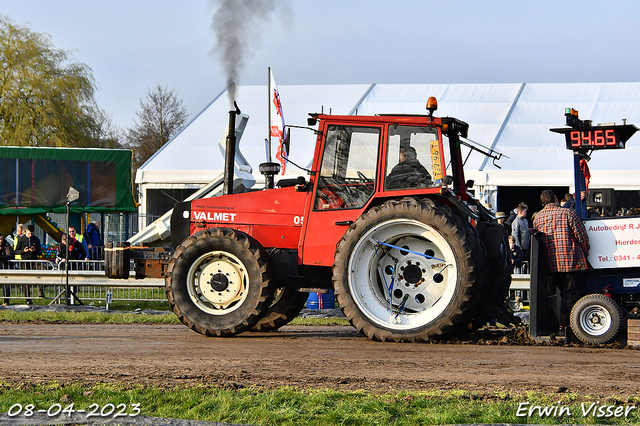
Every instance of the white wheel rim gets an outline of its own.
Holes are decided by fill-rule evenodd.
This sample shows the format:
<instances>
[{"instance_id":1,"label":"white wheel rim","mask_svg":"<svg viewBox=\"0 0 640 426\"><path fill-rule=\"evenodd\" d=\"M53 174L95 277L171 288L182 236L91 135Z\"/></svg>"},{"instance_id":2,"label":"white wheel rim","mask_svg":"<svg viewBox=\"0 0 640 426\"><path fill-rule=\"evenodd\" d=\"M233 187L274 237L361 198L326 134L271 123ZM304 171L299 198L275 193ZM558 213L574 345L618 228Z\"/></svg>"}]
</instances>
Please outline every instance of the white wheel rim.
<instances>
[{"instance_id":1,"label":"white wheel rim","mask_svg":"<svg viewBox=\"0 0 640 426\"><path fill-rule=\"evenodd\" d=\"M235 256L229 253L221 251L213 251L202 255L194 262L189 269L187 277L187 288L189 296L195 305L203 311L213 315L225 315L240 307L248 295L249 277L245 265Z\"/></svg>"},{"instance_id":2,"label":"white wheel rim","mask_svg":"<svg viewBox=\"0 0 640 426\"><path fill-rule=\"evenodd\" d=\"M612 321L610 313L604 306L594 305L581 310L579 319L582 329L590 335L593 336L600 336L606 333L610 329Z\"/></svg>"},{"instance_id":3,"label":"white wheel rim","mask_svg":"<svg viewBox=\"0 0 640 426\"><path fill-rule=\"evenodd\" d=\"M401 219L384 222L375 226L364 234L355 246L349 261L348 285L355 303L367 318L378 325L395 330L408 330L427 325L440 316L449 305L455 293L457 277L457 268L454 255L450 246L440 233L430 226L413 220ZM408 247L410 251L385 246L378 243L384 243L399 247ZM434 259L429 259L418 254L428 252ZM389 250L385 255L380 254L384 250ZM387 288L391 288L390 296Z\"/></svg>"}]
</instances>

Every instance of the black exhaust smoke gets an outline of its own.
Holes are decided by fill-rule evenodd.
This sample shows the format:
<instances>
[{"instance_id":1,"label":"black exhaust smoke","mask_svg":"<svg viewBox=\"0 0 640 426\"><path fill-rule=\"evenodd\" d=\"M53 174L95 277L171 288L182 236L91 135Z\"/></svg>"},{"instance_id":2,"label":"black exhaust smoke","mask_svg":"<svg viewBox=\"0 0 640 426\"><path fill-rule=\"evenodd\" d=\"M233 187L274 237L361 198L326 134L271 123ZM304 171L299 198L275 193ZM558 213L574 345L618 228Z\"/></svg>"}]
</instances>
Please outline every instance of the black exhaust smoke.
<instances>
[{"instance_id":1,"label":"black exhaust smoke","mask_svg":"<svg viewBox=\"0 0 640 426\"><path fill-rule=\"evenodd\" d=\"M280 21L290 25L293 20L292 6L289 0L210 0L217 8L212 21L211 27L215 35L215 45L210 53L218 56L226 76L227 94L230 104L237 99L237 86L240 75L248 58L253 52L261 38L263 24L269 21L273 11L279 9L284 13Z\"/></svg>"}]
</instances>

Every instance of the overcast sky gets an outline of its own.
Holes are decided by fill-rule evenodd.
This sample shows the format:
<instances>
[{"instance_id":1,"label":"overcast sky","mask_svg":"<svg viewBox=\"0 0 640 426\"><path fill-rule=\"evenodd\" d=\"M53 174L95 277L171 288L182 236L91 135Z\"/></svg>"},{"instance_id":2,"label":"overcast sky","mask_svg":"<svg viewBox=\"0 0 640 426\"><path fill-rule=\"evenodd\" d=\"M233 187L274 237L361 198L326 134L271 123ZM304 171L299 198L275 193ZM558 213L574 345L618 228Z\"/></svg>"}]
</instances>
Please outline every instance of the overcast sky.
<instances>
[{"instance_id":1,"label":"overcast sky","mask_svg":"<svg viewBox=\"0 0 640 426\"><path fill-rule=\"evenodd\" d=\"M335 0L274 0L274 10L260 14L263 18L250 22L245 39L248 48L243 57L244 65L236 81L241 85L266 84L268 66L272 68L277 84L426 83L597 82L640 81L640 1L540 1L421 0L417 1ZM141 99L156 82L174 88L192 117L208 105L226 86L227 79L211 25L219 3L211 0L0 0L0 11L15 23L28 24L33 31L49 34L54 47L74 51L75 60L89 66L99 86L97 97L99 105L113 116L114 122L121 127L130 126Z\"/></svg>"}]
</instances>

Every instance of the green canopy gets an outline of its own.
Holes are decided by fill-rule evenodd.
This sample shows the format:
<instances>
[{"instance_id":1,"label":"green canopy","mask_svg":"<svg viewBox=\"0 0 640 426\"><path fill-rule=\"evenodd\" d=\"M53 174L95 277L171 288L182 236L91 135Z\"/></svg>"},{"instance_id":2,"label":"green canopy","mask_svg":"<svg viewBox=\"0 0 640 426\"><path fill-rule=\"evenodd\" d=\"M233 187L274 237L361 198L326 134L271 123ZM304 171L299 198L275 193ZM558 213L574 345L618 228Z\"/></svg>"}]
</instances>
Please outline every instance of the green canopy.
<instances>
[{"instance_id":1,"label":"green canopy","mask_svg":"<svg viewBox=\"0 0 640 426\"><path fill-rule=\"evenodd\" d=\"M136 212L136 206L132 190L131 162L132 152L128 150L104 149L5 147L0 147L0 215L32 215L50 212L65 213L65 198L71 186L81 193L79 199L71 203L70 211L75 213L112 212Z\"/></svg>"}]
</instances>

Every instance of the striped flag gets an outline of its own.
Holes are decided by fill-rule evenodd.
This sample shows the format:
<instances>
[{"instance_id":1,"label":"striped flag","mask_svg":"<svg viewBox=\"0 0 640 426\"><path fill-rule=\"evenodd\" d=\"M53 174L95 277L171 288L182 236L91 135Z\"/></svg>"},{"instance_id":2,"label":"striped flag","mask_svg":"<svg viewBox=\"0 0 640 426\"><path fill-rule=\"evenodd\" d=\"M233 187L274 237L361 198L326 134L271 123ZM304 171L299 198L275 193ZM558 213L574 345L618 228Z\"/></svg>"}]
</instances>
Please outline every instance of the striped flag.
<instances>
[{"instance_id":1,"label":"striped flag","mask_svg":"<svg viewBox=\"0 0 640 426\"><path fill-rule=\"evenodd\" d=\"M282 107L279 93L272 74L270 71L271 99L270 105L271 111L271 121L270 125L271 131L271 137L274 137L278 139L278 146L276 154L276 158L280 162L281 168L281 175L285 175L286 165L286 159L288 154L286 144L285 145L286 134L284 118L282 111Z\"/></svg>"}]
</instances>

